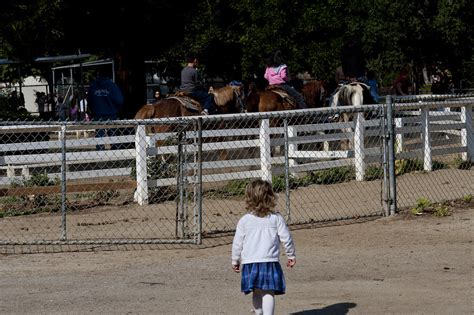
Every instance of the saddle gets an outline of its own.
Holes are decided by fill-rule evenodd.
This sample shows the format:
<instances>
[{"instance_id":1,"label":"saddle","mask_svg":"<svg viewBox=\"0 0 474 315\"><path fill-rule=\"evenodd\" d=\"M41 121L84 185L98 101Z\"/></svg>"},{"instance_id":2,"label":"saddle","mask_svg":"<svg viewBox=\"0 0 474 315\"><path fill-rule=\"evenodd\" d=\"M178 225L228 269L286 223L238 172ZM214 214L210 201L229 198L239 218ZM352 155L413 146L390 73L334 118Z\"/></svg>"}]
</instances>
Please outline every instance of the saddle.
<instances>
[{"instance_id":1,"label":"saddle","mask_svg":"<svg viewBox=\"0 0 474 315\"><path fill-rule=\"evenodd\" d=\"M169 99L175 99L179 101L186 109L197 112L201 112L202 111L202 107L200 103L194 99L190 97L187 93L180 91L178 91L173 95L166 97Z\"/></svg>"},{"instance_id":2,"label":"saddle","mask_svg":"<svg viewBox=\"0 0 474 315\"><path fill-rule=\"evenodd\" d=\"M265 90L273 92L277 94L282 97L284 101L285 101L293 108L297 108L297 105L296 100L287 93L286 90L281 87L277 85L268 85Z\"/></svg>"}]
</instances>

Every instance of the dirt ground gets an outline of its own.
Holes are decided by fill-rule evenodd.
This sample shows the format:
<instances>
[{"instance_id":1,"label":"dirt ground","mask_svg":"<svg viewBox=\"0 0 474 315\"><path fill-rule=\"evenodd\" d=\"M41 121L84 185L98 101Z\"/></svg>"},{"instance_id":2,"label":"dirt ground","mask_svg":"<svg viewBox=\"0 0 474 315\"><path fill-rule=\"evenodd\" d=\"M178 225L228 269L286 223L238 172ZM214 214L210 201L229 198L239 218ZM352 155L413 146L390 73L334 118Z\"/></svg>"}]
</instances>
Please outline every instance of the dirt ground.
<instances>
[{"instance_id":1,"label":"dirt ground","mask_svg":"<svg viewBox=\"0 0 474 315\"><path fill-rule=\"evenodd\" d=\"M297 249L297 265L293 270L285 270L287 281L287 294L276 298L276 314L473 314L473 287L472 222L474 215L474 204L452 208L452 216L438 217L427 214L415 217L408 213L386 218L292 231ZM230 244L195 249L187 248L71 252L16 255L0 255L0 314L250 314L252 297L240 293L240 275L233 273L230 267Z\"/></svg>"}]
</instances>

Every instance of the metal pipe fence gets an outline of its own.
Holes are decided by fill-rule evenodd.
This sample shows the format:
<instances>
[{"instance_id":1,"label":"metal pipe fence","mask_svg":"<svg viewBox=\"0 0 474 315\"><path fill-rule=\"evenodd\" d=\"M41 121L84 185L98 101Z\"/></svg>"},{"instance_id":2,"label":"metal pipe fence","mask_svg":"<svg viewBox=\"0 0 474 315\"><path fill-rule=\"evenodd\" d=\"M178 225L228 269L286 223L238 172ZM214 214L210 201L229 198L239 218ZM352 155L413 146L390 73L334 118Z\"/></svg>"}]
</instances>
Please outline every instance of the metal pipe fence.
<instances>
[{"instance_id":1,"label":"metal pipe fence","mask_svg":"<svg viewBox=\"0 0 474 315\"><path fill-rule=\"evenodd\" d=\"M0 246L79 244L84 245L131 244L196 244L233 231L238 220L245 211L243 193L246 185L253 177L271 180L280 199L277 208L291 225L303 225L393 214L399 209L410 207L422 197L432 201L451 200L474 194L472 162L473 155L472 96L458 95L449 97L431 96L387 99L386 104L359 107L351 106L334 109L312 109L282 112L160 119L143 121L127 120L108 122L1 122L0 177Z\"/></svg>"}]
</instances>

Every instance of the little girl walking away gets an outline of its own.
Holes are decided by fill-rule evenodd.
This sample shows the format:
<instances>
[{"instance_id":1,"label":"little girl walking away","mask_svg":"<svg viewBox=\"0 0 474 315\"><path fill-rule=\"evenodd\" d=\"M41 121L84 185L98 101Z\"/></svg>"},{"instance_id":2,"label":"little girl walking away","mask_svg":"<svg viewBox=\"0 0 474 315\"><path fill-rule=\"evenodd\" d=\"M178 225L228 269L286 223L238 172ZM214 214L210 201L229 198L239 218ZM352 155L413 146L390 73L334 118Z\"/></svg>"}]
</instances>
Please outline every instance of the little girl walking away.
<instances>
[{"instance_id":1,"label":"little girl walking away","mask_svg":"<svg viewBox=\"0 0 474 315\"><path fill-rule=\"evenodd\" d=\"M245 199L247 212L238 222L232 246L232 267L235 272L241 272L241 291L247 294L253 292L252 302L256 314L274 314L275 301L274 295L284 294L286 287L284 275L279 260L281 242L285 250L287 258L287 267L292 268L296 262L294 242L284 219L280 214L273 212L276 202L276 196L269 181L255 180L246 187Z\"/></svg>"}]
</instances>

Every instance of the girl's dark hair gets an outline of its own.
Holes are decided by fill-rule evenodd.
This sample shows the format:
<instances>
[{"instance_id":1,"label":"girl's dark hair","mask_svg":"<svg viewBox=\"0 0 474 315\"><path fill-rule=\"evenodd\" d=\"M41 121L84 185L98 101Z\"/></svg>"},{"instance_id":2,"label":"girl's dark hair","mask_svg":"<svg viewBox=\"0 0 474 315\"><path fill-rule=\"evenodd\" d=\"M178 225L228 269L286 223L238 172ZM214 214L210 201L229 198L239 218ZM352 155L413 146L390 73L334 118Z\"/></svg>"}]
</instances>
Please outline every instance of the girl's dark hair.
<instances>
[{"instance_id":1,"label":"girl's dark hair","mask_svg":"<svg viewBox=\"0 0 474 315\"><path fill-rule=\"evenodd\" d=\"M258 179L253 181L247 185L245 194L246 210L254 214L259 217L264 217L268 215L273 212L273 210L276 205L277 197L274 192L271 183L260 179Z\"/></svg>"},{"instance_id":2,"label":"girl's dark hair","mask_svg":"<svg viewBox=\"0 0 474 315\"><path fill-rule=\"evenodd\" d=\"M285 63L283 59L282 54L280 50L277 50L268 55L268 56L266 59L266 66L271 67L277 67Z\"/></svg>"},{"instance_id":3,"label":"girl's dark hair","mask_svg":"<svg viewBox=\"0 0 474 315\"><path fill-rule=\"evenodd\" d=\"M198 58L197 55L198 54L190 53L186 55L186 62L189 63L194 62L194 60Z\"/></svg>"}]
</instances>

